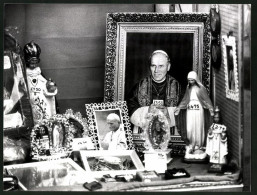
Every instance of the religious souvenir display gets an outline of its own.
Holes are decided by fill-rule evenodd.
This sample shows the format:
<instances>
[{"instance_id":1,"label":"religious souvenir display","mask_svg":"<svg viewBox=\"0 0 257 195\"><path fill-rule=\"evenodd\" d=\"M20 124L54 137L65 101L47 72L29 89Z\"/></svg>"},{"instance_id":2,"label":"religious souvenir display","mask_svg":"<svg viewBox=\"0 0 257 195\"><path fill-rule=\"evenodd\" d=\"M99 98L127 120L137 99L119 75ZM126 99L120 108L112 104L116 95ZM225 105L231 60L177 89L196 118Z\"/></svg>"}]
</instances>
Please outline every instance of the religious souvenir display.
<instances>
[{"instance_id":1,"label":"religious souvenir display","mask_svg":"<svg viewBox=\"0 0 257 195\"><path fill-rule=\"evenodd\" d=\"M205 88L197 77L197 72L191 71L188 75L188 85L184 96L182 100L178 106L175 111L177 122L176 124L180 132L182 137L187 145L186 147L186 151L184 159L186 161L205 161L207 156L205 152L205 145L207 133L207 130L210 125L212 121L212 117L214 114L212 103Z\"/></svg>"},{"instance_id":2,"label":"religious souvenir display","mask_svg":"<svg viewBox=\"0 0 257 195\"><path fill-rule=\"evenodd\" d=\"M220 123L220 118L219 113L220 111L218 107L216 107L214 113L214 123L210 126L209 131L207 137L206 153L210 156L209 160L211 164L209 171L212 172L223 172L222 168L226 163L227 165L227 159L226 157L228 153L227 142L227 132L226 134L227 129L226 126Z\"/></svg>"},{"instance_id":3,"label":"religious souvenir display","mask_svg":"<svg viewBox=\"0 0 257 195\"><path fill-rule=\"evenodd\" d=\"M159 101L155 101L151 106L139 108L140 112L134 113L131 118L131 122L135 125L140 126L143 130L142 134L145 140L143 144L144 148L143 151L137 151L140 156L142 152L144 156L145 168L148 170L154 170L159 173L164 173L167 168L167 163L171 161L170 154L171 149L167 149L170 138L170 130L171 124L175 122L174 116L172 108L168 108L163 105L163 100L161 104Z\"/></svg>"},{"instance_id":4,"label":"religious souvenir display","mask_svg":"<svg viewBox=\"0 0 257 195\"><path fill-rule=\"evenodd\" d=\"M3 79L3 117L4 119L3 124L4 130L22 129L26 129L26 127L33 127L33 122L31 110L31 107L29 103L29 96L23 59L21 49L17 41L13 35L14 33L12 29L6 28L4 36L4 59L3 72L4 70Z\"/></svg>"},{"instance_id":5,"label":"religious souvenir display","mask_svg":"<svg viewBox=\"0 0 257 195\"><path fill-rule=\"evenodd\" d=\"M83 169L72 160L68 158L64 159L50 161L46 161L29 163L5 166L4 168L8 173L10 175L16 176L19 180L18 184L20 189L25 191L30 190L36 190L42 188L49 188L57 186L67 186L76 185L80 184L81 185L86 182L91 182L96 180Z\"/></svg>"},{"instance_id":6,"label":"religious souvenir display","mask_svg":"<svg viewBox=\"0 0 257 195\"><path fill-rule=\"evenodd\" d=\"M210 13L199 13L196 12L192 13L108 13L106 25L107 32L106 37L106 53L104 102L121 101L127 100L130 118L135 108L149 106L153 103L152 98L154 92L157 100L165 99L165 106L172 106L176 107L179 101L180 89L185 89L187 84L186 76L189 71L193 70L197 72L200 79L208 91L210 91L210 79L211 57L210 53L211 49L211 38ZM156 83L156 88L150 86L154 83L149 74L150 65L149 60L150 55L161 50L165 55L169 57L171 64L170 69L167 73L166 78L167 83ZM185 145L181 137L176 128L171 126L171 134L169 148L172 149L171 153L178 155L183 155L185 150ZM144 150L144 145L145 139L142 133L142 127L135 125L132 121L133 139L135 145L135 149L141 154ZM137 91L134 96L130 97L130 91ZM144 42L149 44L133 44L137 42ZM145 114L141 114L139 121L143 118ZM133 90L136 84L140 85ZM143 51L143 55L139 55ZM178 52L180 51L188 51L186 52ZM131 103L128 101L132 99ZM139 101L132 101L138 99Z\"/></svg>"},{"instance_id":7,"label":"religious souvenir display","mask_svg":"<svg viewBox=\"0 0 257 195\"><path fill-rule=\"evenodd\" d=\"M39 66L40 59L41 49L38 44L34 43L36 42L31 41L31 42L26 44L24 47L24 56L27 68L26 69L28 83L28 87L30 96L30 102L32 107L33 119L35 124L37 124L43 119L49 118L54 115L56 114L56 102L55 97L58 91L56 85L51 79L47 80L46 78L42 76L40 67Z\"/></svg>"},{"instance_id":8,"label":"religious souvenir display","mask_svg":"<svg viewBox=\"0 0 257 195\"><path fill-rule=\"evenodd\" d=\"M117 175L131 174L135 175L136 171L140 171L144 170L144 166L142 164L135 151L131 150L126 150L122 151L120 150L115 152L107 150L87 151L83 150L85 151L80 151L80 157L82 160L84 169L91 172L96 178L100 178L104 175L109 174L113 177Z\"/></svg>"},{"instance_id":9,"label":"religious souvenir display","mask_svg":"<svg viewBox=\"0 0 257 195\"><path fill-rule=\"evenodd\" d=\"M57 114L48 119L44 119L34 126L31 133L31 155L34 160L51 160L55 159L64 158L68 156L73 149L77 150L84 149L94 149L95 147L89 135L89 130L87 125L87 121L79 112L75 113L69 108L64 115ZM76 139L75 143L72 142Z\"/></svg>"},{"instance_id":10,"label":"religious souvenir display","mask_svg":"<svg viewBox=\"0 0 257 195\"><path fill-rule=\"evenodd\" d=\"M86 110L88 118L88 123L90 131L90 136L95 145L97 149L106 150L133 150L134 148L132 138L132 134L130 125L129 121L127 105L125 101L116 101L118 102L113 102L94 104L86 104Z\"/></svg>"}]
</instances>

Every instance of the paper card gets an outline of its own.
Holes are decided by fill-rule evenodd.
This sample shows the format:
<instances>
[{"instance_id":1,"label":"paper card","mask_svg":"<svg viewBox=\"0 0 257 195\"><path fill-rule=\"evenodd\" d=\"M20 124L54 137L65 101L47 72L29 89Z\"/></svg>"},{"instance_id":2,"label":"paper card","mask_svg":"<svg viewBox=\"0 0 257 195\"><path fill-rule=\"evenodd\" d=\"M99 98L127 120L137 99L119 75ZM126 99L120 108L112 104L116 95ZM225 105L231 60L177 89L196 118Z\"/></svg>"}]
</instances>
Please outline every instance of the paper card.
<instances>
[{"instance_id":1,"label":"paper card","mask_svg":"<svg viewBox=\"0 0 257 195\"><path fill-rule=\"evenodd\" d=\"M219 124L215 123L214 123L211 125L211 129L214 130L226 131L226 126L224 125Z\"/></svg>"},{"instance_id":2,"label":"paper card","mask_svg":"<svg viewBox=\"0 0 257 195\"><path fill-rule=\"evenodd\" d=\"M163 106L164 105L164 101L162 100L153 100L153 105L158 106Z\"/></svg>"},{"instance_id":3,"label":"paper card","mask_svg":"<svg viewBox=\"0 0 257 195\"><path fill-rule=\"evenodd\" d=\"M4 56L4 69L10 69L11 67L11 62L9 56Z\"/></svg>"},{"instance_id":4,"label":"paper card","mask_svg":"<svg viewBox=\"0 0 257 195\"><path fill-rule=\"evenodd\" d=\"M74 138L73 141L72 146L73 150L92 150L94 149L94 145L89 137L84 137L86 138Z\"/></svg>"},{"instance_id":5,"label":"paper card","mask_svg":"<svg viewBox=\"0 0 257 195\"><path fill-rule=\"evenodd\" d=\"M151 171L153 170L157 172L158 173L165 173L165 172L167 169L167 155L163 152L155 152L151 153L146 153L144 154L145 162L145 169Z\"/></svg>"}]
</instances>

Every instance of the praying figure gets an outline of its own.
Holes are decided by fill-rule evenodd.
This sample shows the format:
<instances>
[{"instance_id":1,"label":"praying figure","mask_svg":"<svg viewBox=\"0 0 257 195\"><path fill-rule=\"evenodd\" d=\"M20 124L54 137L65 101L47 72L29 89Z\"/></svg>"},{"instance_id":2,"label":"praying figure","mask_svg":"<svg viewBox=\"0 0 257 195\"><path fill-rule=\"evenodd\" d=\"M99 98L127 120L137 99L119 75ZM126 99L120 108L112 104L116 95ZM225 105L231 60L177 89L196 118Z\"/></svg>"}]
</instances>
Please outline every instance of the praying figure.
<instances>
[{"instance_id":1,"label":"praying figure","mask_svg":"<svg viewBox=\"0 0 257 195\"><path fill-rule=\"evenodd\" d=\"M204 149L207 131L210 126L212 120L212 116L214 115L212 103L205 88L199 80L196 72L192 71L188 73L188 85L184 96L182 100L178 106L175 110L175 115L178 122L176 122L178 130L180 133L182 138L185 142L187 146L186 147L186 151L185 158L188 159L195 158L200 159L204 159L206 156Z\"/></svg>"}]
</instances>

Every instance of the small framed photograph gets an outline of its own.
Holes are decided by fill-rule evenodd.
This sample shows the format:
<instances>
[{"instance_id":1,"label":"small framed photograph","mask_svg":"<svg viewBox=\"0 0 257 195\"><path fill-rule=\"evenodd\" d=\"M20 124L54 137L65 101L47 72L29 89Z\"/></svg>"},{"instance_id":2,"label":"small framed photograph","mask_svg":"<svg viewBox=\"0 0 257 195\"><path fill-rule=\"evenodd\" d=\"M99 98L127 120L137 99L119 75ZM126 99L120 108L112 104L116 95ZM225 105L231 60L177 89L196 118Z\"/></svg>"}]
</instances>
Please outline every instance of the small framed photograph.
<instances>
[{"instance_id":1,"label":"small framed photograph","mask_svg":"<svg viewBox=\"0 0 257 195\"><path fill-rule=\"evenodd\" d=\"M233 100L238 102L239 100L239 86L238 81L239 83L238 76L238 67L237 63L236 44L236 38L232 36L223 35L222 38L223 60L225 75L225 83L226 97Z\"/></svg>"},{"instance_id":2,"label":"small framed photograph","mask_svg":"<svg viewBox=\"0 0 257 195\"><path fill-rule=\"evenodd\" d=\"M86 110L88 118L89 129L90 129L92 139L95 144L97 149L108 150L116 150L121 149L130 150L134 149L132 138L132 133L128 115L127 105L125 101L118 101L116 102L112 102L96 104L86 104Z\"/></svg>"},{"instance_id":3,"label":"small framed photograph","mask_svg":"<svg viewBox=\"0 0 257 195\"><path fill-rule=\"evenodd\" d=\"M81 184L81 185L86 182L91 182L95 180L83 169L72 160L69 158L66 159L47 161L12 165L5 166L4 168L10 175L14 175L18 177L19 181L19 187L25 191L30 190L34 190L42 188L46 188L48 189L52 187L59 186L68 186L72 185Z\"/></svg>"},{"instance_id":4,"label":"small framed photograph","mask_svg":"<svg viewBox=\"0 0 257 195\"><path fill-rule=\"evenodd\" d=\"M58 114L54 115L48 119L44 119L34 126L31 132L31 155L34 160L52 160L67 157L72 150L89 149L96 149L89 135L90 133L87 124L86 118L83 118L80 112L74 113L72 109L68 109L65 114Z\"/></svg>"},{"instance_id":5,"label":"small framed photograph","mask_svg":"<svg viewBox=\"0 0 257 195\"><path fill-rule=\"evenodd\" d=\"M135 175L137 171L143 171L144 167L141 162L139 158L134 150L118 151L115 152L106 150L100 150L96 151L80 151L80 153L83 165L86 171L94 172L92 173L96 177L101 177L104 175L110 174L113 177L117 175L131 174Z\"/></svg>"}]
</instances>

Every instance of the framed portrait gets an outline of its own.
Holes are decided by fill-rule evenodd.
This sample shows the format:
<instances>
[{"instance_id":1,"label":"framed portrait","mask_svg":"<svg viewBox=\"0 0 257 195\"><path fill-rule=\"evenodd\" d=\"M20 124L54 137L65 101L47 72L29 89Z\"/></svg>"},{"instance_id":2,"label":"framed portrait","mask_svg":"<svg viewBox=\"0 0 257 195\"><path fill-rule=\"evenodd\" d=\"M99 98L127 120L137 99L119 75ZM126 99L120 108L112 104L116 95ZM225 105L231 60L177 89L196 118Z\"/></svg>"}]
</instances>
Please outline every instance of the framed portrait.
<instances>
[{"instance_id":1,"label":"framed portrait","mask_svg":"<svg viewBox=\"0 0 257 195\"><path fill-rule=\"evenodd\" d=\"M45 160L53 160L67 157L73 149L81 149L83 146L83 149L94 149L95 147L92 140L89 136L89 130L87 125L87 121L79 112L75 113L70 109L68 109L65 114L58 114L54 115L48 119L44 119L38 124L34 126L31 132L31 155L34 160L42 161Z\"/></svg>"},{"instance_id":2,"label":"framed portrait","mask_svg":"<svg viewBox=\"0 0 257 195\"><path fill-rule=\"evenodd\" d=\"M225 83L226 97L230 99L238 102L239 100L239 93L238 74L237 56L236 51L236 38L233 36L222 35L222 47L223 59L225 75Z\"/></svg>"},{"instance_id":3,"label":"framed portrait","mask_svg":"<svg viewBox=\"0 0 257 195\"><path fill-rule=\"evenodd\" d=\"M91 182L95 180L82 168L71 159L67 158L65 159L56 160L50 161L46 161L29 163L12 165L5 166L4 169L11 175L15 175L19 180L19 188L25 191L30 190L34 190L38 189L43 188L51 189L51 187L62 186L66 186L79 184L81 185L86 182Z\"/></svg>"},{"instance_id":4,"label":"framed portrait","mask_svg":"<svg viewBox=\"0 0 257 195\"><path fill-rule=\"evenodd\" d=\"M104 102L119 101L125 101L127 95L135 84L150 74L149 67L149 58L153 51L158 50L163 50L169 55L171 63L171 67L168 73L173 77L181 84L182 92L186 90L188 72L193 70L197 72L200 79L208 91L210 90L210 44L211 40L210 25L210 18L209 13L109 13L107 16L106 54L105 77L105 89Z\"/></svg>"},{"instance_id":5,"label":"framed portrait","mask_svg":"<svg viewBox=\"0 0 257 195\"><path fill-rule=\"evenodd\" d=\"M125 101L115 101L117 102L113 102L94 104L86 104L86 111L88 118L89 129L90 129L92 139L95 144L97 149L109 149L105 147L104 147L103 143L106 137L111 133L111 129L108 126L107 122L107 118L110 114L114 115L119 118L120 122L120 124L119 128L121 128L122 133L125 132L125 138L124 143L126 140L126 145L128 150L132 150L134 148L132 140L132 135L130 123L129 121L127 105ZM114 137L116 136L111 136ZM122 136L117 136L120 137Z\"/></svg>"},{"instance_id":6,"label":"framed portrait","mask_svg":"<svg viewBox=\"0 0 257 195\"><path fill-rule=\"evenodd\" d=\"M144 170L144 166L142 164L135 151L131 150L112 152L114 151L104 150L100 150L96 151L80 151L80 157L82 161L83 166L86 171L92 172L92 174L96 177L101 177L104 175L109 174L113 176L118 175L131 174L135 175L137 171L142 171Z\"/></svg>"}]
</instances>

